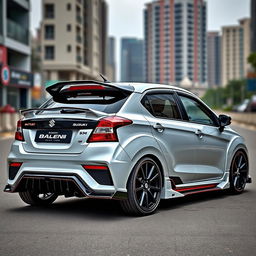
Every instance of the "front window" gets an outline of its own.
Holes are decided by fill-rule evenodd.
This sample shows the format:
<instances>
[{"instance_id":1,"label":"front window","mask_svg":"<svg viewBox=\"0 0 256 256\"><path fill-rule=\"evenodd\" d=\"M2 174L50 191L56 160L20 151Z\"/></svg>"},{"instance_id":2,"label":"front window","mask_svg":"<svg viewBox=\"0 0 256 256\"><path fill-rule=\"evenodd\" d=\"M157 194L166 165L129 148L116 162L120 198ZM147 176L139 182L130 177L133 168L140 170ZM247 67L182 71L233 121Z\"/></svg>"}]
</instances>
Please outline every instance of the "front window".
<instances>
[{"instance_id":1,"label":"front window","mask_svg":"<svg viewBox=\"0 0 256 256\"><path fill-rule=\"evenodd\" d=\"M204 106L200 103L190 98L183 96L179 96L186 111L189 121L202 124L210 125L214 125L214 121L212 120L210 116L207 112Z\"/></svg>"}]
</instances>

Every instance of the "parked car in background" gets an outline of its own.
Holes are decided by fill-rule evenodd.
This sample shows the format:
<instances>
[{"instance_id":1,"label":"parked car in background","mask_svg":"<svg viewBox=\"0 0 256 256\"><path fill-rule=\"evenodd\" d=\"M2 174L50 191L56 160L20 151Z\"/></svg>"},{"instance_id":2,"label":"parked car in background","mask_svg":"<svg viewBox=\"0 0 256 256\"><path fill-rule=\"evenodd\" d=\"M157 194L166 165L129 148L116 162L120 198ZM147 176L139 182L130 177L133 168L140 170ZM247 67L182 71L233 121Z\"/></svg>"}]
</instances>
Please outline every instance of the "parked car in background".
<instances>
[{"instance_id":1,"label":"parked car in background","mask_svg":"<svg viewBox=\"0 0 256 256\"><path fill-rule=\"evenodd\" d=\"M250 102L250 101L249 99L245 99L241 104L236 105L233 107L233 111L238 112L245 112L247 109Z\"/></svg>"},{"instance_id":2,"label":"parked car in background","mask_svg":"<svg viewBox=\"0 0 256 256\"><path fill-rule=\"evenodd\" d=\"M256 95L254 95L250 98L252 99L250 100L246 109L247 112L256 112Z\"/></svg>"}]
</instances>

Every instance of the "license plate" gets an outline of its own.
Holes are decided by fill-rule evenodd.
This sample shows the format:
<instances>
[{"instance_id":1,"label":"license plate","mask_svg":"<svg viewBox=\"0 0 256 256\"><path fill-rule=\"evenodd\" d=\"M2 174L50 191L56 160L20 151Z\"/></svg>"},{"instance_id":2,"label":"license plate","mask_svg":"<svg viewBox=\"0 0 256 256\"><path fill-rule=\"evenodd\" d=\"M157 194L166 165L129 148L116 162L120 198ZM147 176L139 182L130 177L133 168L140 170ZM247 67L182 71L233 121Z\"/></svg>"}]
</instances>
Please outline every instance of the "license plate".
<instances>
[{"instance_id":1,"label":"license plate","mask_svg":"<svg viewBox=\"0 0 256 256\"><path fill-rule=\"evenodd\" d=\"M64 130L43 130L38 130L36 133L35 142L42 143L70 143L72 135L72 131Z\"/></svg>"}]
</instances>

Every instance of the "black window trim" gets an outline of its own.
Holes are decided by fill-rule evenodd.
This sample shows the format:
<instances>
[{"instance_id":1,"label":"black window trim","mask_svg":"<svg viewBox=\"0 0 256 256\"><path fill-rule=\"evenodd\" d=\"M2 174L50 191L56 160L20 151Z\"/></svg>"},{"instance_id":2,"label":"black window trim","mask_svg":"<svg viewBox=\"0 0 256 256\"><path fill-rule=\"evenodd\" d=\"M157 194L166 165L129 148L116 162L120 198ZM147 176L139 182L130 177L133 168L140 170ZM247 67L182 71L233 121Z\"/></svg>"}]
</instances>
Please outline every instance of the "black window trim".
<instances>
[{"instance_id":1,"label":"black window trim","mask_svg":"<svg viewBox=\"0 0 256 256\"><path fill-rule=\"evenodd\" d=\"M184 118L182 112L180 108L179 103L177 100L176 92L174 90L170 89L149 89L151 90L147 90L145 94L143 96L140 102L143 107L151 116L155 118L167 120L180 121L184 121L183 118ZM177 106L179 115L180 115L180 119L172 118L159 117L152 114L154 111L150 102L149 102L152 113L149 112L147 108L143 105L143 101L147 96L148 95L153 95L158 94L169 94L173 95L173 98Z\"/></svg>"},{"instance_id":2,"label":"black window trim","mask_svg":"<svg viewBox=\"0 0 256 256\"><path fill-rule=\"evenodd\" d=\"M182 112L184 116L184 121L191 123L199 124L201 125L205 125L213 127L219 127L219 122L218 118L210 108L204 103L192 95L189 94L184 92L176 91L177 97L177 99L182 110ZM184 96L195 101L201 105L202 107L203 112L205 112L213 122L213 124L206 124L198 122L190 121L188 117L187 113L183 104L179 96Z\"/></svg>"}]
</instances>

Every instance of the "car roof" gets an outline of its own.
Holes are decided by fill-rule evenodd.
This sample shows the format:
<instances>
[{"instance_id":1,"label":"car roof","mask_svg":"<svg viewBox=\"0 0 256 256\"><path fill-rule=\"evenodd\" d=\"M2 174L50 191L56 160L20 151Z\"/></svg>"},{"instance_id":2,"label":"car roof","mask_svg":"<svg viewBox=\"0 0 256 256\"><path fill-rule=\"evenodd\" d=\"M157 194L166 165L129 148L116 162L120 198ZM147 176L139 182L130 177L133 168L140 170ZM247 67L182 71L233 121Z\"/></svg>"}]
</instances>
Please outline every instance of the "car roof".
<instances>
[{"instance_id":1,"label":"car roof","mask_svg":"<svg viewBox=\"0 0 256 256\"><path fill-rule=\"evenodd\" d=\"M152 83L144 83L126 82L120 82L116 83L113 83L119 87L127 86L131 86L134 88L134 92L141 93L145 92L146 90L157 89L169 89L183 92L188 93L194 95L189 91L184 89L177 86L169 85L160 84Z\"/></svg>"}]
</instances>

